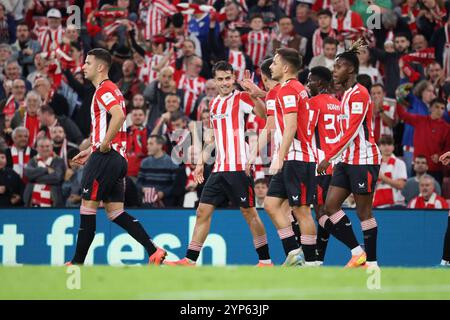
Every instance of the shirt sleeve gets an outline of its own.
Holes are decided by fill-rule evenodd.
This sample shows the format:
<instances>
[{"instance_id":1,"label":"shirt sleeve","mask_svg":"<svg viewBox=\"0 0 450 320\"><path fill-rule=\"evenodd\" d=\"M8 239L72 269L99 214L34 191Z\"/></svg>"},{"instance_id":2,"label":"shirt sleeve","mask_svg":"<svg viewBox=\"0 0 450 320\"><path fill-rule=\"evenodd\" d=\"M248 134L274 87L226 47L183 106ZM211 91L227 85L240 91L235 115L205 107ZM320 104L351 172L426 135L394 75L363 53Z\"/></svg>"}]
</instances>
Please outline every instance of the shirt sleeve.
<instances>
[{"instance_id":1,"label":"shirt sleeve","mask_svg":"<svg viewBox=\"0 0 450 320\"><path fill-rule=\"evenodd\" d=\"M356 137L358 133L359 129L365 118L370 104L370 99L367 95L356 93L351 96L348 103L350 108L349 115L349 123L348 128L337 144L335 144L325 158L328 162L337 158L349 145Z\"/></svg>"},{"instance_id":2,"label":"shirt sleeve","mask_svg":"<svg viewBox=\"0 0 450 320\"><path fill-rule=\"evenodd\" d=\"M254 105L254 103L250 96L247 92L242 92L240 95L239 107L244 113L248 113L248 114L252 113Z\"/></svg>"},{"instance_id":3,"label":"shirt sleeve","mask_svg":"<svg viewBox=\"0 0 450 320\"><path fill-rule=\"evenodd\" d=\"M120 105L119 99L118 99L116 95L111 89L105 88L100 88L97 93L97 99L106 109L109 112L111 108L115 105Z\"/></svg>"},{"instance_id":4,"label":"shirt sleeve","mask_svg":"<svg viewBox=\"0 0 450 320\"><path fill-rule=\"evenodd\" d=\"M281 107L283 111L283 114L298 112L298 107L299 97L297 93L293 90L292 91L289 87L285 87L281 89L278 95L278 99Z\"/></svg>"},{"instance_id":5,"label":"shirt sleeve","mask_svg":"<svg viewBox=\"0 0 450 320\"><path fill-rule=\"evenodd\" d=\"M401 179L406 181L407 179L407 172L405 162L400 159L397 159L393 178L395 180Z\"/></svg>"}]
</instances>

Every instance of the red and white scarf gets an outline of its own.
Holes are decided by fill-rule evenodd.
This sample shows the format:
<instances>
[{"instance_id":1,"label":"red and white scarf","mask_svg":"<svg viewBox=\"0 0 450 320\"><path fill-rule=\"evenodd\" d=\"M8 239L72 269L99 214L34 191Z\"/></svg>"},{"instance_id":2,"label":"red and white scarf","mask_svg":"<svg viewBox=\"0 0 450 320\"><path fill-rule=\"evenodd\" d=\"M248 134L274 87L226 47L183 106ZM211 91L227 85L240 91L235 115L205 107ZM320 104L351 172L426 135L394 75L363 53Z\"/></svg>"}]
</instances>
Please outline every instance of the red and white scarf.
<instances>
[{"instance_id":1,"label":"red and white scarf","mask_svg":"<svg viewBox=\"0 0 450 320\"><path fill-rule=\"evenodd\" d=\"M244 73L246 69L246 65L245 56L243 52L242 51L238 51L230 50L229 53L229 58L228 62L232 65L236 75L236 80L239 81L243 80L244 76Z\"/></svg>"},{"instance_id":2,"label":"red and white scarf","mask_svg":"<svg viewBox=\"0 0 450 320\"><path fill-rule=\"evenodd\" d=\"M7 101L6 101L5 105L3 109L3 113L8 116L12 117L14 114L16 110L15 97L11 94Z\"/></svg>"},{"instance_id":3,"label":"red and white scarf","mask_svg":"<svg viewBox=\"0 0 450 320\"><path fill-rule=\"evenodd\" d=\"M342 26L343 27L339 28L341 26L337 17L337 14L334 14L332 18L332 22L331 23L332 29L336 30L339 32L341 32L347 30L351 30L352 28L352 12L351 10L347 10L347 11L342 22Z\"/></svg>"},{"instance_id":4,"label":"red and white scarf","mask_svg":"<svg viewBox=\"0 0 450 320\"><path fill-rule=\"evenodd\" d=\"M378 179L373 202L373 207L386 206L395 204L394 194L394 190L392 186L382 183L381 179ZM396 161L396 157L392 157L387 161L387 165L383 166L384 175L392 180L394 172Z\"/></svg>"},{"instance_id":5,"label":"red and white scarf","mask_svg":"<svg viewBox=\"0 0 450 320\"><path fill-rule=\"evenodd\" d=\"M312 42L313 52L314 56L317 56L322 54L323 52L323 39L321 35L321 31L320 28L316 29L316 30L313 35ZM329 30L327 37L336 38L336 32L332 29Z\"/></svg>"},{"instance_id":6,"label":"red and white scarf","mask_svg":"<svg viewBox=\"0 0 450 320\"><path fill-rule=\"evenodd\" d=\"M27 146L25 150L18 150L16 146L13 145L11 148L11 155L12 159L13 169L22 179L23 180L25 180L24 173L23 175L24 169L24 168L28 163L30 160L31 148Z\"/></svg>"},{"instance_id":7,"label":"red and white scarf","mask_svg":"<svg viewBox=\"0 0 450 320\"><path fill-rule=\"evenodd\" d=\"M40 122L37 116L29 116L25 111L24 118L24 126L28 129L29 133L28 146L33 147L34 147L39 129L40 125Z\"/></svg>"},{"instance_id":8,"label":"red and white scarf","mask_svg":"<svg viewBox=\"0 0 450 320\"><path fill-rule=\"evenodd\" d=\"M51 186L47 184L41 184L35 183L33 187L32 198L32 206L47 207L51 207L53 203L51 197ZM53 160L52 156L48 158L45 162L43 159L36 155L37 166L40 167L45 168L49 168Z\"/></svg>"},{"instance_id":9,"label":"red and white scarf","mask_svg":"<svg viewBox=\"0 0 450 320\"><path fill-rule=\"evenodd\" d=\"M162 33L165 26L167 17L171 16L178 12L176 7L168 1L164 0L152 0L149 5L147 13L146 27L144 31L144 39L150 39L154 36Z\"/></svg>"},{"instance_id":10,"label":"red and white scarf","mask_svg":"<svg viewBox=\"0 0 450 320\"><path fill-rule=\"evenodd\" d=\"M434 191L431 196L427 202L422 195L420 195L412 200L411 201L408 206L408 208L423 209L439 209L446 208L446 205Z\"/></svg>"}]
</instances>

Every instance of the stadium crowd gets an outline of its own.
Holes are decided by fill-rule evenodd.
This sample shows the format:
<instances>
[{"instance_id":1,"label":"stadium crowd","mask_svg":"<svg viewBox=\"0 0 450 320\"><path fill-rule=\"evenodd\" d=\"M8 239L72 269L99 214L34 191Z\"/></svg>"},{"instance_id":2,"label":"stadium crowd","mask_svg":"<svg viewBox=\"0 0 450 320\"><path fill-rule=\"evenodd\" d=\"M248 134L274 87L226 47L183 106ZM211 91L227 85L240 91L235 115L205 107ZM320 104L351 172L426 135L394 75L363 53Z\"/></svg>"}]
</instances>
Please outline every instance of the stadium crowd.
<instances>
[{"instance_id":1,"label":"stadium crowd","mask_svg":"<svg viewBox=\"0 0 450 320\"><path fill-rule=\"evenodd\" d=\"M298 79L304 84L312 67L323 66L332 70L336 55L348 47L352 40L364 37L369 46L359 53L360 66L358 81L368 89L372 97L374 134L383 158L374 198L374 207L447 208L450 203L450 171L438 161L439 156L450 149L450 1L426 0L301 0L239 0L203 0L181 1L147 0L0 0L0 206L75 207L80 206L82 167L75 167L70 160L80 151L88 147L91 128L91 101L96 88L83 77L82 67L86 53L93 48L100 47L111 51L114 60L109 75L122 91L126 103L128 175L126 182L125 207L195 207L203 186L195 183L193 173L200 146L211 141L209 102L218 94L210 70L215 61L225 60L231 63L239 81L250 75L261 86L259 65L266 56L272 56L276 48L287 47L296 49L303 55L303 67ZM271 150L269 142L266 155L257 155L254 165L256 207L262 207L268 184ZM265 120L252 114L245 119L249 146L254 145L259 133L265 125ZM72 4L80 8L80 26L69 9ZM346 203L351 207L355 203L349 198ZM206 174L213 168L206 164ZM342 93L336 88L337 98Z\"/></svg>"}]
</instances>

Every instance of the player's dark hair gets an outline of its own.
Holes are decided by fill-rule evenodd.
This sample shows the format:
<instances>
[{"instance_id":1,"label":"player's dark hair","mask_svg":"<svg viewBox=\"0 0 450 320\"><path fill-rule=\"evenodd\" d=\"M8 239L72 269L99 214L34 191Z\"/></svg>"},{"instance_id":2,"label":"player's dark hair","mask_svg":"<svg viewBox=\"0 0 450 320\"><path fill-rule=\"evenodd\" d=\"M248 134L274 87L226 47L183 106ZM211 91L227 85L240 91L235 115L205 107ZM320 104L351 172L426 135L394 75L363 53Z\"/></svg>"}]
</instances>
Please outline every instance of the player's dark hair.
<instances>
[{"instance_id":1,"label":"player's dark hair","mask_svg":"<svg viewBox=\"0 0 450 320\"><path fill-rule=\"evenodd\" d=\"M337 55L336 60L340 60L340 59L344 60L349 63L354 67L354 74L358 74L359 72L359 62L358 55L360 48L366 45L365 40L361 38L359 39L353 43L349 49Z\"/></svg>"},{"instance_id":2,"label":"player's dark hair","mask_svg":"<svg viewBox=\"0 0 450 320\"><path fill-rule=\"evenodd\" d=\"M388 135L382 135L378 143L380 145L394 145L394 140L392 136Z\"/></svg>"},{"instance_id":3,"label":"player's dark hair","mask_svg":"<svg viewBox=\"0 0 450 320\"><path fill-rule=\"evenodd\" d=\"M425 155L421 154L420 154L416 156L415 155L414 160L418 158L424 159L428 159L427 158Z\"/></svg>"},{"instance_id":4,"label":"player's dark hair","mask_svg":"<svg viewBox=\"0 0 450 320\"><path fill-rule=\"evenodd\" d=\"M226 61L221 60L223 61L218 61L218 62L214 64L212 71L213 77L215 77L217 71L231 71L232 74L234 71L233 66L229 63Z\"/></svg>"},{"instance_id":5,"label":"player's dark hair","mask_svg":"<svg viewBox=\"0 0 450 320\"><path fill-rule=\"evenodd\" d=\"M302 58L298 51L294 49L290 48L280 48L276 50L276 54L277 54L286 62L291 66L292 66L295 71L295 74L299 72L302 66Z\"/></svg>"},{"instance_id":6,"label":"player's dark hair","mask_svg":"<svg viewBox=\"0 0 450 320\"><path fill-rule=\"evenodd\" d=\"M370 92L372 85L372 80L370 76L366 74L361 74L356 77L357 82L363 86Z\"/></svg>"},{"instance_id":7,"label":"player's dark hair","mask_svg":"<svg viewBox=\"0 0 450 320\"><path fill-rule=\"evenodd\" d=\"M16 28L20 26L26 26L29 31L30 29L27 23L25 22L20 22L16 24Z\"/></svg>"},{"instance_id":8,"label":"player's dark hair","mask_svg":"<svg viewBox=\"0 0 450 320\"><path fill-rule=\"evenodd\" d=\"M384 92L385 90L385 88L383 84L379 83L376 83L372 85L371 88L371 89L377 87L383 88L382 89Z\"/></svg>"},{"instance_id":9,"label":"player's dark hair","mask_svg":"<svg viewBox=\"0 0 450 320\"><path fill-rule=\"evenodd\" d=\"M112 64L112 58L110 53L106 50L102 48L97 48L90 50L87 54L87 55L91 55L95 57L97 59L103 61L106 65L108 70L109 70Z\"/></svg>"},{"instance_id":10,"label":"player's dark hair","mask_svg":"<svg viewBox=\"0 0 450 320\"><path fill-rule=\"evenodd\" d=\"M159 135L155 134L156 135L151 135L148 139L155 138L157 144L162 145L166 144L166 140L164 136L163 135Z\"/></svg>"},{"instance_id":11,"label":"player's dark hair","mask_svg":"<svg viewBox=\"0 0 450 320\"><path fill-rule=\"evenodd\" d=\"M330 84L332 80L332 75L331 71L327 68L323 66L315 66L317 67L313 67L310 71L310 74L315 76L317 77L323 82L327 84Z\"/></svg>"},{"instance_id":12,"label":"player's dark hair","mask_svg":"<svg viewBox=\"0 0 450 320\"><path fill-rule=\"evenodd\" d=\"M332 12L328 9L322 9L317 13L317 17L321 16L322 15L326 15L330 17L331 19L332 15Z\"/></svg>"},{"instance_id":13,"label":"player's dark hair","mask_svg":"<svg viewBox=\"0 0 450 320\"><path fill-rule=\"evenodd\" d=\"M47 113L51 115L55 115L55 113L52 107L51 107L47 105L43 105L40 110L41 110L41 113Z\"/></svg>"},{"instance_id":14,"label":"player's dark hair","mask_svg":"<svg viewBox=\"0 0 450 320\"><path fill-rule=\"evenodd\" d=\"M430 103L430 107L434 106L436 104L441 104L445 105L447 104L443 99L438 97L438 98L433 99Z\"/></svg>"},{"instance_id":15,"label":"player's dark hair","mask_svg":"<svg viewBox=\"0 0 450 320\"><path fill-rule=\"evenodd\" d=\"M261 73L265 75L267 78L272 79L271 77L272 77L271 73L270 66L273 62L273 58L267 58L269 59L265 59L261 64L260 69L261 69Z\"/></svg>"}]
</instances>

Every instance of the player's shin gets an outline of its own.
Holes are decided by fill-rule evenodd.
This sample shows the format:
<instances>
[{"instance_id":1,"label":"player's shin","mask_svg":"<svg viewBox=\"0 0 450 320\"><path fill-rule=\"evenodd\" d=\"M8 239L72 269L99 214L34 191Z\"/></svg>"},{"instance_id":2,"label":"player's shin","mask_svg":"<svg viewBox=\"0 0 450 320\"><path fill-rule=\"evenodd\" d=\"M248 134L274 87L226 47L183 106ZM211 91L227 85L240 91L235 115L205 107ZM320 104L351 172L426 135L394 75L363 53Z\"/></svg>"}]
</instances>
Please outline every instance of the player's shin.
<instances>
[{"instance_id":1,"label":"player's shin","mask_svg":"<svg viewBox=\"0 0 450 320\"><path fill-rule=\"evenodd\" d=\"M121 227L125 230L138 242L145 248L150 257L157 249L153 242L151 241L150 237L136 218L133 217L126 212L122 209L120 209L112 212L108 212L108 217L115 223Z\"/></svg>"},{"instance_id":2,"label":"player's shin","mask_svg":"<svg viewBox=\"0 0 450 320\"><path fill-rule=\"evenodd\" d=\"M81 205L80 212L80 227L78 233L76 248L75 254L73 259L71 260L72 264L84 264L84 262L90 246L95 236L96 224L96 209L88 208Z\"/></svg>"}]
</instances>

